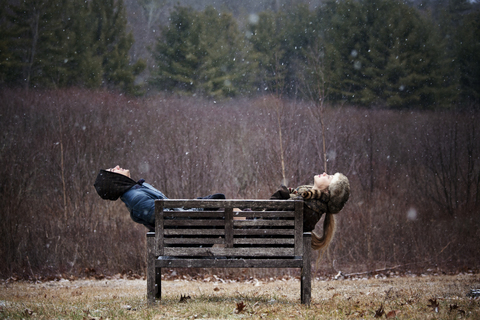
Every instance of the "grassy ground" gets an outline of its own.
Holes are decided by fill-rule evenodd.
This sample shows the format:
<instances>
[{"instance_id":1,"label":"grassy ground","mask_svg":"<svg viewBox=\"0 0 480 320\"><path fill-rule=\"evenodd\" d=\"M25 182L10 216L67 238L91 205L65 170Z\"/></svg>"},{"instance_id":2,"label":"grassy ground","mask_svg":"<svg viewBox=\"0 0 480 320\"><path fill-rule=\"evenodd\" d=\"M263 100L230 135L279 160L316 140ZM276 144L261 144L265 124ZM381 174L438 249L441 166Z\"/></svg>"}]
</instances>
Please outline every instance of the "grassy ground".
<instances>
[{"instance_id":1,"label":"grassy ground","mask_svg":"<svg viewBox=\"0 0 480 320\"><path fill-rule=\"evenodd\" d=\"M115 279L69 281L65 280L37 283L3 281L0 287L0 319L176 319L239 319L243 318L266 319L345 319L372 318L376 317L398 319L480 319L480 299L466 297L471 289L480 287L480 274L463 274L451 276L387 277L389 278L327 281L315 280L312 285L312 304L308 306L300 305L300 282L296 279L286 279L271 281L260 281L256 280L241 282L228 281L212 277L201 281L189 280L162 281L163 299L150 308L146 303L146 281Z\"/></svg>"}]
</instances>

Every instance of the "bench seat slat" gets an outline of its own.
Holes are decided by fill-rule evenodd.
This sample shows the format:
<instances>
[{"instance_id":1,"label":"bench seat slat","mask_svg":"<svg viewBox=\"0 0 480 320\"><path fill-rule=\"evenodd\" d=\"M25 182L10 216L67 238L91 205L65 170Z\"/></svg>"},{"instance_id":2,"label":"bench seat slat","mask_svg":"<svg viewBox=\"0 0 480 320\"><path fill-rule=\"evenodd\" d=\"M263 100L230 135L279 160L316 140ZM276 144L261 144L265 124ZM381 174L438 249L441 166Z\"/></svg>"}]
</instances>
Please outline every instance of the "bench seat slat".
<instances>
[{"instance_id":1,"label":"bench seat slat","mask_svg":"<svg viewBox=\"0 0 480 320\"><path fill-rule=\"evenodd\" d=\"M294 230L290 229L234 229L234 235L237 236L289 236L293 236L294 234Z\"/></svg>"},{"instance_id":2,"label":"bench seat slat","mask_svg":"<svg viewBox=\"0 0 480 320\"><path fill-rule=\"evenodd\" d=\"M294 243L294 239L292 238L234 238L234 244L237 245L276 245L280 246L289 245L293 245Z\"/></svg>"},{"instance_id":3,"label":"bench seat slat","mask_svg":"<svg viewBox=\"0 0 480 320\"><path fill-rule=\"evenodd\" d=\"M233 225L237 228L254 228L262 226L271 227L293 227L295 222L292 220L274 220L258 219L256 220L234 220ZM206 220L195 219L191 220L164 220L164 227L183 227L187 226L192 227L204 227L225 226L225 220Z\"/></svg>"},{"instance_id":4,"label":"bench seat slat","mask_svg":"<svg viewBox=\"0 0 480 320\"><path fill-rule=\"evenodd\" d=\"M289 246L294 245L294 238L234 238L233 243L235 245L266 245ZM164 245L176 245L180 244L187 245L206 245L221 244L225 244L224 238L220 238L216 237L217 238L164 238Z\"/></svg>"},{"instance_id":5,"label":"bench seat slat","mask_svg":"<svg viewBox=\"0 0 480 320\"><path fill-rule=\"evenodd\" d=\"M164 219L187 218L192 219L203 218L224 219L225 214L223 210L221 211L177 211L167 212L169 211L163 213ZM294 211L236 211L233 213L234 217L259 218L294 218L295 214Z\"/></svg>"},{"instance_id":6,"label":"bench seat slat","mask_svg":"<svg viewBox=\"0 0 480 320\"><path fill-rule=\"evenodd\" d=\"M253 210L258 209L265 210L263 209L272 210L294 210L294 200L284 200L280 201L276 200L217 200L195 199L191 200L183 199L169 199L168 201L164 201L164 207L167 208L222 208L226 207L235 208L248 208Z\"/></svg>"},{"instance_id":7,"label":"bench seat slat","mask_svg":"<svg viewBox=\"0 0 480 320\"><path fill-rule=\"evenodd\" d=\"M239 227L246 228L250 227L253 228L261 226L276 227L293 227L294 225L294 220L272 220L258 219L256 220L236 220L232 223L234 223L234 227Z\"/></svg>"},{"instance_id":8,"label":"bench seat slat","mask_svg":"<svg viewBox=\"0 0 480 320\"><path fill-rule=\"evenodd\" d=\"M258 248L254 247L250 248L223 248L219 247L199 248L188 248L182 247L178 248L172 247L165 247L164 250L166 256L174 256L178 257L185 256L204 256L208 257L227 256L252 256L256 257L261 256L269 257L276 256L288 256L292 257L294 254L294 248Z\"/></svg>"},{"instance_id":9,"label":"bench seat slat","mask_svg":"<svg viewBox=\"0 0 480 320\"><path fill-rule=\"evenodd\" d=\"M226 221L222 220L207 220L193 219L191 220L164 220L164 226L167 227L173 227L178 226L183 227L187 226L196 227L205 227L224 226Z\"/></svg>"},{"instance_id":10,"label":"bench seat slat","mask_svg":"<svg viewBox=\"0 0 480 320\"><path fill-rule=\"evenodd\" d=\"M198 236L202 235L209 236L218 236L225 235L225 229L164 229L164 236ZM294 236L294 230L288 229L234 229L234 236Z\"/></svg>"},{"instance_id":11,"label":"bench seat slat","mask_svg":"<svg viewBox=\"0 0 480 320\"><path fill-rule=\"evenodd\" d=\"M163 243L167 245L184 244L196 245L195 244L203 245L224 244L224 238L214 237L216 238L165 238Z\"/></svg>"},{"instance_id":12,"label":"bench seat slat","mask_svg":"<svg viewBox=\"0 0 480 320\"><path fill-rule=\"evenodd\" d=\"M294 218L296 212L292 211L240 211L238 212L234 212L234 217L258 218L260 219L263 218Z\"/></svg>"},{"instance_id":13,"label":"bench seat slat","mask_svg":"<svg viewBox=\"0 0 480 320\"><path fill-rule=\"evenodd\" d=\"M164 235L167 236L204 236L202 235L209 236L220 236L225 235L225 230L223 229L165 229L164 231Z\"/></svg>"},{"instance_id":14,"label":"bench seat slat","mask_svg":"<svg viewBox=\"0 0 480 320\"><path fill-rule=\"evenodd\" d=\"M302 259L227 259L187 259L185 258L179 259L164 257L164 259L160 259L155 260L155 266L161 268L182 268L186 267L191 268L302 268Z\"/></svg>"},{"instance_id":15,"label":"bench seat slat","mask_svg":"<svg viewBox=\"0 0 480 320\"><path fill-rule=\"evenodd\" d=\"M192 219L201 218L206 218L223 219L225 215L223 211L170 211L172 212L167 211L163 213L164 220L165 219L186 218Z\"/></svg>"}]
</instances>

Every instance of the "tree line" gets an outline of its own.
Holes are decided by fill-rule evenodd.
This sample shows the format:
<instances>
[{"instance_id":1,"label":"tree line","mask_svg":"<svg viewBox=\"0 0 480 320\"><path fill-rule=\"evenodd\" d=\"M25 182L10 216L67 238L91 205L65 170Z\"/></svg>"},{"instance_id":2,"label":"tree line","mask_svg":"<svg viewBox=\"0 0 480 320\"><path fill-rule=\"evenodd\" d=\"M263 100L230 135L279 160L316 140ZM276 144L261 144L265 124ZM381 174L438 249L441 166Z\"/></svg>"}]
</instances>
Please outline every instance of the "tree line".
<instances>
[{"instance_id":1,"label":"tree line","mask_svg":"<svg viewBox=\"0 0 480 320\"><path fill-rule=\"evenodd\" d=\"M128 54L134 40L132 34L127 31L127 19L122 1L110 0L50 0L46 1L38 0L14 1L2 0L0 8L1 19L0 30L0 81L3 85L42 88L57 88L75 86L90 88L105 87L111 89L118 89L128 93L138 93L140 89L134 82L136 76L145 69L145 62L141 60L133 63Z\"/></svg>"},{"instance_id":2,"label":"tree line","mask_svg":"<svg viewBox=\"0 0 480 320\"><path fill-rule=\"evenodd\" d=\"M240 96L254 96L267 93L285 97L299 97L321 101L393 108L432 108L463 104L478 103L480 96L480 42L480 11L477 3L464 0L451 0L434 4L384 0L357 0L327 1L313 9L304 4L292 4L280 7L275 11L265 11L240 18L227 11L220 11L210 6L201 11L178 5L171 11L167 24L160 26L160 36L150 46L151 62L146 83L138 84L134 79L147 67L144 60L133 61L129 54L134 38L128 31L125 7L121 0L100 1L28 0L2 6L0 31L0 83L11 86L52 87L81 86L91 88L105 87L140 94L146 89L218 98Z\"/></svg>"}]
</instances>

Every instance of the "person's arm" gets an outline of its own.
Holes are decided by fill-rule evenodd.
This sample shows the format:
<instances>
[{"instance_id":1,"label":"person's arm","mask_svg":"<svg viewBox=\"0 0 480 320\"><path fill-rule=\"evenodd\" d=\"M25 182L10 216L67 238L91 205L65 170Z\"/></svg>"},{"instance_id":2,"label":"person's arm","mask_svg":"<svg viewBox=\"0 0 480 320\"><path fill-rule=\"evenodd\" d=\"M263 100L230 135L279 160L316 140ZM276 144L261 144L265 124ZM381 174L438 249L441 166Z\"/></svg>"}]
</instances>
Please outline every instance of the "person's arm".
<instances>
[{"instance_id":1,"label":"person's arm","mask_svg":"<svg viewBox=\"0 0 480 320\"><path fill-rule=\"evenodd\" d=\"M290 191L287 187L282 185L280 189L275 192L270 198L270 200L279 200L290 199Z\"/></svg>"}]
</instances>

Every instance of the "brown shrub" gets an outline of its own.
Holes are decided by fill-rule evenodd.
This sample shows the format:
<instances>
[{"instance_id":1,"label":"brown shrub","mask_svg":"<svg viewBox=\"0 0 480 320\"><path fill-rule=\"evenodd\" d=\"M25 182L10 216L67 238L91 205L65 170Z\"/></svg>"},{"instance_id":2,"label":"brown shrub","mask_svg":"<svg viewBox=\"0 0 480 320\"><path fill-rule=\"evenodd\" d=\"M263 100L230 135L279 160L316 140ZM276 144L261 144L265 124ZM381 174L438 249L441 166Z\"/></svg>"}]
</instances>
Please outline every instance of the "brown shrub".
<instances>
[{"instance_id":1,"label":"brown shrub","mask_svg":"<svg viewBox=\"0 0 480 320\"><path fill-rule=\"evenodd\" d=\"M132 98L113 93L70 89L60 91L33 91L1 90L0 97L2 103L0 121L2 130L0 160L0 241L0 253L5 262L0 268L3 278L12 274L28 276L41 273L80 273L93 268L99 273L143 272L145 265L145 228L131 221L123 203L100 200L92 184L98 170L118 164L130 169L134 178L144 178L171 198L192 198L222 191L229 198L268 198L282 182L277 115L262 106L262 100L233 100L217 102L209 100L170 97ZM436 265L450 269L477 265L480 237L477 231L479 226L480 143L476 112L417 112L374 110L343 107L327 109L325 115L329 172L341 171L351 179L352 195L345 209L337 215L338 232L320 272L347 271L395 265ZM303 103L287 101L281 117L286 176L289 186L311 183L313 175L322 171L321 129Z\"/></svg>"}]
</instances>

